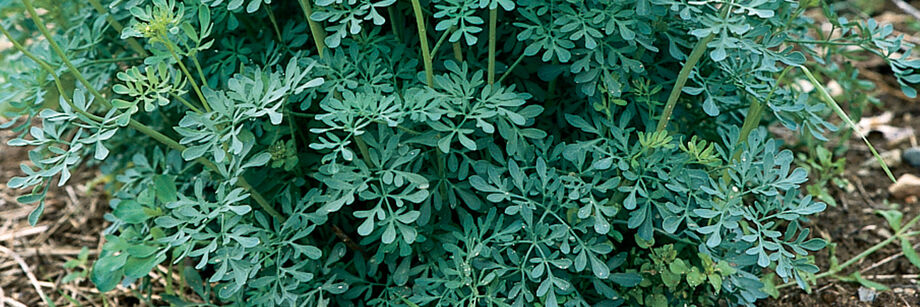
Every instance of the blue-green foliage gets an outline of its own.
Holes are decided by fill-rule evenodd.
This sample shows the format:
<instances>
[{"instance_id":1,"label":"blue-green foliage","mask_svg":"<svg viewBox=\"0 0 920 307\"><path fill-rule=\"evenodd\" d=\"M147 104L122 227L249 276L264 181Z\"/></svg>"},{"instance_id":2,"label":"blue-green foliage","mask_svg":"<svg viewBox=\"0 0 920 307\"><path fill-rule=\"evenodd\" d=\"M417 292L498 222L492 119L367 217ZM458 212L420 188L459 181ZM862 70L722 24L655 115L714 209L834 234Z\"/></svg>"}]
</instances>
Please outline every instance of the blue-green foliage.
<instances>
[{"instance_id":1,"label":"blue-green foliage","mask_svg":"<svg viewBox=\"0 0 920 307\"><path fill-rule=\"evenodd\" d=\"M304 306L485 306L750 305L767 295L760 277L765 271L808 288L806 278L819 270L808 254L825 246L802 225L827 206L800 191L808 175L763 127L775 120L809 138L822 139L837 128L826 121L826 106L791 82L800 76L794 69L778 80L784 68L815 63L855 92L869 88L848 65L832 63L831 54L811 51L811 46L857 46L887 59L907 96L914 96L920 62L908 58L910 47L887 26L838 18L833 8L822 6L841 36L830 41L810 36L816 25L801 13L818 1L530 0L429 0L208 1L136 0L101 3L104 14L82 1L48 2L46 20L55 19L54 37L87 84L74 81L75 75L37 32L18 1L0 1L1 24L16 39L32 38L25 48L51 68L56 78L16 50L1 51L4 60L23 61L6 71L0 99L16 107L6 125L20 135L8 145L35 146L21 177L10 179L9 188L33 190L19 201L39 204L30 221L38 220L48 188L68 181L70 168L95 163L113 177L106 241L89 277L103 291L147 281L159 264L184 276L165 301L182 306L184 300L218 304ZM689 70L668 129L655 130L679 74L698 42L703 41L701 61ZM428 85L415 19L418 12L429 33L433 83ZM741 128L753 104L762 105L764 114ZM497 43L495 72L488 70L489 41ZM489 11L497 16L496 36L490 38Z\"/></svg>"}]
</instances>

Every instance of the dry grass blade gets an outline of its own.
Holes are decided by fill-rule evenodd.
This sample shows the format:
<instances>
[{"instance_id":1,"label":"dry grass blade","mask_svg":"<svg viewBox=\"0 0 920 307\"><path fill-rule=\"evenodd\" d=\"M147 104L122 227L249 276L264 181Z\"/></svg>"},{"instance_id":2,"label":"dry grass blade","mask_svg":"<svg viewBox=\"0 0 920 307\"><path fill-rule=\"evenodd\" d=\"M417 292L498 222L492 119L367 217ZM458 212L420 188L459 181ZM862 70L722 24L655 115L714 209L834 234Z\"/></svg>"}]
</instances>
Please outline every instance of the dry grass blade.
<instances>
[{"instance_id":1,"label":"dry grass blade","mask_svg":"<svg viewBox=\"0 0 920 307\"><path fill-rule=\"evenodd\" d=\"M856 124L836 102L830 94L826 90L823 84L821 84L805 66L799 66L799 67L810 81L817 91L822 100L824 100L828 105L858 136L862 138L867 145L871 152L880 164L886 174L892 182L896 182L896 179L883 159L866 137L858 128Z\"/></svg>"},{"instance_id":2,"label":"dry grass blade","mask_svg":"<svg viewBox=\"0 0 920 307\"><path fill-rule=\"evenodd\" d=\"M49 301L47 295L45 295L37 279L34 275L26 262L17 254L15 252L4 246L0 246L0 252L1 252L11 257L18 263L41 298L43 302L47 305L51 306L52 305Z\"/></svg>"}]
</instances>

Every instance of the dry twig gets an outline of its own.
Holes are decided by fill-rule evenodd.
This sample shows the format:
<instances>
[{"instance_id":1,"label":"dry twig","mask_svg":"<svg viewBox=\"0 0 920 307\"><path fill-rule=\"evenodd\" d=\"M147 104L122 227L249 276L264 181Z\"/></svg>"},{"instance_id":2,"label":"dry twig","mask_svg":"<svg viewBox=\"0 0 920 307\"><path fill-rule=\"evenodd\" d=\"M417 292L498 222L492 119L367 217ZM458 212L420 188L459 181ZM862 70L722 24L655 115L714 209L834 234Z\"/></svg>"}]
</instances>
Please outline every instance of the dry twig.
<instances>
[{"instance_id":1,"label":"dry twig","mask_svg":"<svg viewBox=\"0 0 920 307\"><path fill-rule=\"evenodd\" d=\"M36 277L34 276L29 267L23 259L17 254L15 252L4 246L0 246L0 252L6 254L14 259L20 266L38 293L42 300L46 305L51 305L46 294L42 290Z\"/></svg>"},{"instance_id":2,"label":"dry twig","mask_svg":"<svg viewBox=\"0 0 920 307\"><path fill-rule=\"evenodd\" d=\"M906 13L910 15L917 20L920 21L920 11L909 4L902 0L892 0L892 1L895 5Z\"/></svg>"},{"instance_id":3,"label":"dry twig","mask_svg":"<svg viewBox=\"0 0 920 307\"><path fill-rule=\"evenodd\" d=\"M899 253L894 254L883 259L877 262L872 264L872 265L861 270L860 269L860 273L864 273L868 271L878 267L894 260L900 257L901 256L903 256L903 252L899 252ZM915 249L920 245L920 243L912 245L914 246L911 247Z\"/></svg>"}]
</instances>

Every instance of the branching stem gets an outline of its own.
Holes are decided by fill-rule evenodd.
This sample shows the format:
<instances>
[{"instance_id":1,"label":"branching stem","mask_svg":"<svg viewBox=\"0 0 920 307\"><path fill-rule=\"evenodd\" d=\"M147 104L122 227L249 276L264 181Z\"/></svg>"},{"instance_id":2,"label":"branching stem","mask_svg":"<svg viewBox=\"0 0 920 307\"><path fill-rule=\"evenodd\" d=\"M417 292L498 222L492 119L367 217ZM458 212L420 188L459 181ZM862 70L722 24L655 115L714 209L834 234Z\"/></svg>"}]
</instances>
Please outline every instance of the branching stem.
<instances>
[{"instance_id":1,"label":"branching stem","mask_svg":"<svg viewBox=\"0 0 920 307\"><path fill-rule=\"evenodd\" d=\"M185 65L182 61L178 54L176 50L177 47L170 41L166 35L160 35L160 39L164 44L174 59L178 64L180 68L183 73L187 78L192 86L193 89L207 112L211 111L209 104L206 100L198 84ZM196 64L197 66L197 60L195 60ZM203 73L201 76L203 77Z\"/></svg>"}]
</instances>

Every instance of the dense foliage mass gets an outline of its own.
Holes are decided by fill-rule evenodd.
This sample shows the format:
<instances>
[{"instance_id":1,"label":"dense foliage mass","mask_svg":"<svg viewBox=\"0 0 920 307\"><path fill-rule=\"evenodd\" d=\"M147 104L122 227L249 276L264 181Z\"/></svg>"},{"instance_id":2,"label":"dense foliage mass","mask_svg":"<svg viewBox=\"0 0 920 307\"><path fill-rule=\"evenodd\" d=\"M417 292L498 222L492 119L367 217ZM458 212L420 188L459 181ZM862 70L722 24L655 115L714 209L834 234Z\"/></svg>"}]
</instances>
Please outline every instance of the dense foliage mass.
<instances>
[{"instance_id":1,"label":"dense foliage mass","mask_svg":"<svg viewBox=\"0 0 920 307\"><path fill-rule=\"evenodd\" d=\"M914 96L920 62L908 60L909 48L888 26L836 17L836 8L816 1L718 0L408 0L228 0L151 0L79 1L1 0L0 29L14 47L3 51L1 101L8 103L5 126L18 133L9 145L34 147L20 177L12 178L8 187L29 190L19 201L37 206L29 220L39 220L47 191L66 182L74 166L99 165L107 177L111 211L102 254L93 267L91 279L103 292L121 285L150 289L149 271L167 269L181 274L161 295L168 303L201 302L248 305L347 306L463 306L714 305L749 305L767 296L775 277L808 288L807 277L819 270L808 255L826 245L802 226L808 216L823 211L826 205L799 189L809 175L764 127L777 121L808 139L820 140L838 128L825 119L839 109L819 81L834 78L849 94L850 107L872 102L861 91L871 88L845 60L855 47L884 57L908 96ZM830 19L833 29L819 29L807 10ZM811 89L794 80L812 80Z\"/></svg>"}]
</instances>

